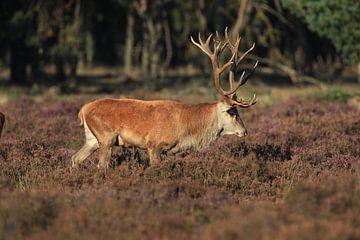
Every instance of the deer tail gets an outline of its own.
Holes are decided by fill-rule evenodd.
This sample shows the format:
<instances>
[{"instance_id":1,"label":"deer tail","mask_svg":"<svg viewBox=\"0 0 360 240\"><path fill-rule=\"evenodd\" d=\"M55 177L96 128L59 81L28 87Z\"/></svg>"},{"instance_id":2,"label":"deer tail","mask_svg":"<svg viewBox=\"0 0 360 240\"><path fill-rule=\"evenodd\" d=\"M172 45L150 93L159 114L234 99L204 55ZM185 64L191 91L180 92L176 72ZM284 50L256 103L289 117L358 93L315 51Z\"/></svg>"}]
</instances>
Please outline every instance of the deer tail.
<instances>
[{"instance_id":1,"label":"deer tail","mask_svg":"<svg viewBox=\"0 0 360 240\"><path fill-rule=\"evenodd\" d=\"M79 111L78 116L78 117L80 121L80 126L83 126L84 122L83 115L83 108Z\"/></svg>"}]
</instances>

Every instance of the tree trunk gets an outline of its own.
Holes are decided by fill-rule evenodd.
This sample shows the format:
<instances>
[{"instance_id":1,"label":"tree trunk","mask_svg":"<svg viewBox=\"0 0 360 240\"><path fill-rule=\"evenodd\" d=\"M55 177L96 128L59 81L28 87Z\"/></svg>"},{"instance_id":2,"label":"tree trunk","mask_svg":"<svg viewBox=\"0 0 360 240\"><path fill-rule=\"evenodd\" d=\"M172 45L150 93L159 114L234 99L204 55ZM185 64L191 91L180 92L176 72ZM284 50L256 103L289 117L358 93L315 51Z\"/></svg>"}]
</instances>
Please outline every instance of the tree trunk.
<instances>
[{"instance_id":1,"label":"tree trunk","mask_svg":"<svg viewBox=\"0 0 360 240\"><path fill-rule=\"evenodd\" d=\"M77 69L80 58L78 54L73 54L69 57L68 62L70 67L69 84L72 88L76 83L77 73ZM82 2L81 0L77 0L75 4L74 19L74 24L78 26L77 29L77 33L78 35L81 31L83 17L82 14L83 14L82 7Z\"/></svg>"},{"instance_id":2,"label":"tree trunk","mask_svg":"<svg viewBox=\"0 0 360 240\"><path fill-rule=\"evenodd\" d=\"M241 0L240 3L240 5L238 11L237 18L233 27L231 31L231 35L234 36L238 35L242 29L245 22L246 15L246 11L248 7L249 0Z\"/></svg>"},{"instance_id":3,"label":"tree trunk","mask_svg":"<svg viewBox=\"0 0 360 240\"><path fill-rule=\"evenodd\" d=\"M11 50L10 70L10 74L11 82L17 84L23 84L27 82L26 75L26 58L27 60L26 52L26 48L25 43L21 40L16 40L12 42L10 52Z\"/></svg>"},{"instance_id":4,"label":"tree trunk","mask_svg":"<svg viewBox=\"0 0 360 240\"><path fill-rule=\"evenodd\" d=\"M32 48L29 54L30 54L29 65L30 63L31 69L31 77L30 82L33 83L37 82L41 76L40 62L40 58L37 50L39 49L35 48Z\"/></svg>"},{"instance_id":5,"label":"tree trunk","mask_svg":"<svg viewBox=\"0 0 360 240\"><path fill-rule=\"evenodd\" d=\"M55 67L56 69L55 78L58 83L63 84L66 79L65 70L65 64L63 59L61 58L57 58L55 61Z\"/></svg>"},{"instance_id":6,"label":"tree trunk","mask_svg":"<svg viewBox=\"0 0 360 240\"><path fill-rule=\"evenodd\" d=\"M163 64L163 68L167 68L170 64L172 59L173 50L172 49L172 43L170 27L168 21L169 20L165 20L163 24L164 29L164 33L166 49L166 55L165 60Z\"/></svg>"},{"instance_id":7,"label":"tree trunk","mask_svg":"<svg viewBox=\"0 0 360 240\"><path fill-rule=\"evenodd\" d=\"M160 24L158 23L154 24L152 19L150 19L147 23L147 24L149 31L149 45L150 53L149 57L150 61L150 90L154 90L157 86L158 85L159 69L159 52L157 48L158 37L159 33L159 28Z\"/></svg>"},{"instance_id":8,"label":"tree trunk","mask_svg":"<svg viewBox=\"0 0 360 240\"><path fill-rule=\"evenodd\" d=\"M129 76L131 75L132 63L134 47L134 31L133 33L134 25L134 17L132 11L128 11L127 20L126 38L124 56L124 71L127 76Z\"/></svg>"},{"instance_id":9,"label":"tree trunk","mask_svg":"<svg viewBox=\"0 0 360 240\"><path fill-rule=\"evenodd\" d=\"M70 59L69 62L70 71L69 76L67 83L64 84L67 85L63 88L65 91L69 90L71 91L75 89L76 88L77 78L77 71L78 61L79 61L77 57L74 57Z\"/></svg>"},{"instance_id":10,"label":"tree trunk","mask_svg":"<svg viewBox=\"0 0 360 240\"><path fill-rule=\"evenodd\" d=\"M205 2L204 0L200 0L199 2L199 6L196 12L196 13L198 20L199 24L199 28L200 32L204 32L206 30L207 22L206 17L203 13L202 11L204 10L205 6Z\"/></svg>"},{"instance_id":11,"label":"tree trunk","mask_svg":"<svg viewBox=\"0 0 360 240\"><path fill-rule=\"evenodd\" d=\"M146 21L144 19L143 28L143 42L142 46L141 63L142 80L143 80L145 84L143 85L146 86L148 88L150 87L149 68L149 36L146 25Z\"/></svg>"}]
</instances>

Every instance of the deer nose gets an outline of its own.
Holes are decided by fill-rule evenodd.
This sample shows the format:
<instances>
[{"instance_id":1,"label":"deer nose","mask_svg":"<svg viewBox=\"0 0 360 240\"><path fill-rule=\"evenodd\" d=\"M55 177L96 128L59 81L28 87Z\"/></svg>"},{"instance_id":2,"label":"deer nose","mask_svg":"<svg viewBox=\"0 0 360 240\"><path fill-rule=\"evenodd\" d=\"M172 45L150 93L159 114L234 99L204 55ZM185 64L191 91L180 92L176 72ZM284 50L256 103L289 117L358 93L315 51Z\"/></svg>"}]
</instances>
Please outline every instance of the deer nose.
<instances>
[{"instance_id":1,"label":"deer nose","mask_svg":"<svg viewBox=\"0 0 360 240\"><path fill-rule=\"evenodd\" d=\"M248 134L247 130L244 131L244 136L247 136Z\"/></svg>"}]
</instances>

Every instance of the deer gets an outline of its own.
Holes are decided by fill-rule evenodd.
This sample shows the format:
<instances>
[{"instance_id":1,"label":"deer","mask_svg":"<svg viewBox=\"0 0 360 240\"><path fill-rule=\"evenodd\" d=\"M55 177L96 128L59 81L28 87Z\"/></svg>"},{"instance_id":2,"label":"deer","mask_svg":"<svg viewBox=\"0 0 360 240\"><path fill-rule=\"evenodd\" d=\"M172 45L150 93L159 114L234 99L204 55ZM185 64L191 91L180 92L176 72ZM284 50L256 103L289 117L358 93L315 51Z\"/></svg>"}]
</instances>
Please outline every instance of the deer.
<instances>
[{"instance_id":1,"label":"deer","mask_svg":"<svg viewBox=\"0 0 360 240\"><path fill-rule=\"evenodd\" d=\"M97 166L104 169L108 168L113 146L136 147L142 149L147 149L150 167L162 162L161 153L172 154L187 150L199 150L212 144L220 137L226 135L235 135L239 137L246 137L248 133L238 111L239 108L248 108L257 102L256 93L252 98L247 100L237 97L236 92L253 74L258 64L258 60L247 75L244 70L238 78L236 70L245 57L254 49L255 43L239 57L239 46L241 38L237 35L234 40L230 39L226 27L224 38L220 38L219 33L209 35L204 42L199 32L197 43L191 35L191 42L209 57L212 68L212 77L215 88L221 96L220 100L212 102L193 104L187 104L173 100L150 100L103 98L86 104L80 109L78 116L85 133L85 145L71 158L71 167L75 168L95 151L99 148L99 160ZM221 75L228 70L229 89L225 90L221 83ZM231 55L226 63L220 65L220 58L227 48ZM214 44L212 49L210 43Z\"/></svg>"}]
</instances>

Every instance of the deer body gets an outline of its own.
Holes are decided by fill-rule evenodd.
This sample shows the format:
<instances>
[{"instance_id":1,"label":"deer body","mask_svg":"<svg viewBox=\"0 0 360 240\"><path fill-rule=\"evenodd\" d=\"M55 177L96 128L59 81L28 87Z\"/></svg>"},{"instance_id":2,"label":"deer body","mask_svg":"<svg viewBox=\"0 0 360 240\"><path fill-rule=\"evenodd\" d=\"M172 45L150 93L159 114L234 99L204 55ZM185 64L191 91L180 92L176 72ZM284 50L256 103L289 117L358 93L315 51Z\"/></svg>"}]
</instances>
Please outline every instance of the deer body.
<instances>
[{"instance_id":1,"label":"deer body","mask_svg":"<svg viewBox=\"0 0 360 240\"><path fill-rule=\"evenodd\" d=\"M84 146L86 151L82 151L73 157L73 166L77 165L96 149L103 147L109 149L116 143L123 146L133 146L148 149L151 164L160 161L160 152L176 153L180 151L191 149L199 149L208 146L221 136L227 134L235 134L239 136L246 136L246 130L241 120L239 121L232 117L226 112L230 108L227 104L221 101L217 102L196 104L185 104L175 101L168 100L146 101L131 99L101 99L87 104L79 111L79 117L85 129L87 141ZM99 166L105 165L108 163L99 161Z\"/></svg>"},{"instance_id":2,"label":"deer body","mask_svg":"<svg viewBox=\"0 0 360 240\"><path fill-rule=\"evenodd\" d=\"M221 100L209 103L193 104L185 104L170 100L145 101L133 99L101 99L87 104L79 111L79 117L84 127L86 140L84 145L72 158L72 166L75 167L84 160L97 149L100 149L99 160L99 167L107 168L111 154L112 145L134 146L147 149L150 157L150 164L159 163L161 152L175 153L183 150L194 149L200 149L209 145L222 135L233 134L241 137L246 136L247 132L238 112L239 107L248 108L256 103L256 95L250 100L237 99L236 90L244 84L253 73L257 65L257 61L249 74L245 76L244 70L236 84L235 80L236 69L245 56L254 49L254 45L239 57L238 50L240 38L236 37L235 41L231 41L225 28L225 38L223 42L216 33L216 39L211 35L203 42L199 33L199 42L195 42L191 37L193 44L202 50L209 58L212 65L214 85L218 93L222 96ZM224 90L220 84L221 74L229 68L229 84L230 90ZM224 65L219 65L219 58L224 49L229 49L233 55ZM213 50L209 45L213 39Z\"/></svg>"}]
</instances>

